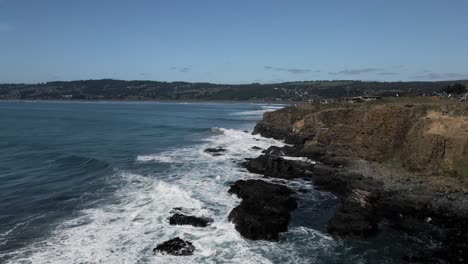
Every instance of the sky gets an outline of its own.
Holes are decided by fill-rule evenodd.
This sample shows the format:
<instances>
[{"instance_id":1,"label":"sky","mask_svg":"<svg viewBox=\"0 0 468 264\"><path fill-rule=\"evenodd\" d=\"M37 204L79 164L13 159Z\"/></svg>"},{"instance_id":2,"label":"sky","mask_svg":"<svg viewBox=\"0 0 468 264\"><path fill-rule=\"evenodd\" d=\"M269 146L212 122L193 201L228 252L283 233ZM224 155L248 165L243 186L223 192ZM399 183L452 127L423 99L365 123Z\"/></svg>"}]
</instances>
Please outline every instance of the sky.
<instances>
[{"instance_id":1,"label":"sky","mask_svg":"<svg viewBox=\"0 0 468 264\"><path fill-rule=\"evenodd\" d=\"M331 80L426 81L468 79L468 0L341 0L312 1L308 0L166 0L0 0L0 83L33 83L60 80L103 79L146 80L226 83L265 83L310 80Z\"/></svg>"}]
</instances>

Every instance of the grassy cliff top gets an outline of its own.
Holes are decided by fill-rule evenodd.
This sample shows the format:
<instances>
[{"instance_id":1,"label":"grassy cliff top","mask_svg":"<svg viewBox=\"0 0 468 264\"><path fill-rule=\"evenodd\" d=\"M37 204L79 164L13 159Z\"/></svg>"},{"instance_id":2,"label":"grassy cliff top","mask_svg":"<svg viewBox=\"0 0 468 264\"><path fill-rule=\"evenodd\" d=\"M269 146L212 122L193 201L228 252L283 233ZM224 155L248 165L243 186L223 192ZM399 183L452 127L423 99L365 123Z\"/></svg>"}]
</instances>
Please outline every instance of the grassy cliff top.
<instances>
[{"instance_id":1,"label":"grassy cliff top","mask_svg":"<svg viewBox=\"0 0 468 264\"><path fill-rule=\"evenodd\" d=\"M379 100L374 101L350 103L346 102L320 103L317 102L313 103L305 103L296 107L302 110L319 111L329 109L343 108L363 110L369 109L376 106L401 106L412 107L424 111L428 111L430 110L447 113L453 115L468 116L468 102L455 101L440 97L427 97L417 96L415 97L385 97Z\"/></svg>"}]
</instances>

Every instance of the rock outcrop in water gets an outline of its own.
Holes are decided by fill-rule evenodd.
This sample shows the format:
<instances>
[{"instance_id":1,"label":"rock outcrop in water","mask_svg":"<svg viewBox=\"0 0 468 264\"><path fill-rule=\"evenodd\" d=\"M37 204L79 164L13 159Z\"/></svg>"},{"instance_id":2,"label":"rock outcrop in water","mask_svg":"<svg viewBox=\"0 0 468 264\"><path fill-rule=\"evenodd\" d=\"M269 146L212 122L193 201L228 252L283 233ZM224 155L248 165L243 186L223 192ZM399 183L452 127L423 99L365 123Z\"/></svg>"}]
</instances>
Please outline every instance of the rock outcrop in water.
<instances>
[{"instance_id":1,"label":"rock outcrop in water","mask_svg":"<svg viewBox=\"0 0 468 264\"><path fill-rule=\"evenodd\" d=\"M192 255L195 250L195 248L192 244L191 242L185 241L181 239L177 236L176 238L166 241L158 245L157 246L157 247L153 249L154 254L168 254L178 256L185 256Z\"/></svg>"},{"instance_id":2,"label":"rock outcrop in water","mask_svg":"<svg viewBox=\"0 0 468 264\"><path fill-rule=\"evenodd\" d=\"M346 183L345 191L341 193L342 201L342 205L341 206L329 222L327 229L329 233L339 237L352 236L360 236L364 237L372 235L377 231L377 225L379 221L379 218L376 212L376 207L375 202L379 199L381 190L379 184L372 180L355 175L353 180Z\"/></svg>"},{"instance_id":3,"label":"rock outcrop in water","mask_svg":"<svg viewBox=\"0 0 468 264\"><path fill-rule=\"evenodd\" d=\"M191 225L195 227L206 227L212 223L213 219L206 217L201 217L189 215L182 214L180 213L176 213L169 218L169 221L170 225Z\"/></svg>"},{"instance_id":4,"label":"rock outcrop in water","mask_svg":"<svg viewBox=\"0 0 468 264\"><path fill-rule=\"evenodd\" d=\"M236 194L242 201L239 206L233 209L229 215L229 220L233 222L237 231L243 236L249 239L256 240L277 240L281 232L287 231L290 218L290 212L297 207L296 198L293 197L294 191L285 186L266 182L259 180L239 180L231 186L229 193Z\"/></svg>"},{"instance_id":5,"label":"rock outcrop in water","mask_svg":"<svg viewBox=\"0 0 468 264\"><path fill-rule=\"evenodd\" d=\"M468 243L466 239L468 218L468 107L464 105L412 105L398 104L376 104L325 106L290 107L265 114L263 120L257 124L253 133L284 140L296 146L269 149L261 156L248 162L247 167L250 172L283 179L302 178L311 178L317 189L333 192L340 197L341 205L329 221L327 231L337 237L357 236L364 238L378 232L380 222L388 222L393 227L414 236L425 237L440 245L435 248L421 249L420 253L407 257L406 261L425 261L429 259L431 263L466 263L468 259ZM317 164L306 164L287 159L283 156L304 157L317 161Z\"/></svg>"},{"instance_id":6,"label":"rock outcrop in water","mask_svg":"<svg viewBox=\"0 0 468 264\"><path fill-rule=\"evenodd\" d=\"M280 154L276 154L275 151L276 147L267 150L265 154L258 157L249 161L247 165L247 169L251 172L261 174L265 176L279 178L287 179L298 178L310 178L310 172L315 164L312 162L301 160L289 159Z\"/></svg>"},{"instance_id":7,"label":"rock outcrop in water","mask_svg":"<svg viewBox=\"0 0 468 264\"><path fill-rule=\"evenodd\" d=\"M214 156L220 156L224 154L225 151L226 153L226 149L222 147L218 147L214 148L208 148L203 151L206 153L208 153Z\"/></svg>"}]
</instances>

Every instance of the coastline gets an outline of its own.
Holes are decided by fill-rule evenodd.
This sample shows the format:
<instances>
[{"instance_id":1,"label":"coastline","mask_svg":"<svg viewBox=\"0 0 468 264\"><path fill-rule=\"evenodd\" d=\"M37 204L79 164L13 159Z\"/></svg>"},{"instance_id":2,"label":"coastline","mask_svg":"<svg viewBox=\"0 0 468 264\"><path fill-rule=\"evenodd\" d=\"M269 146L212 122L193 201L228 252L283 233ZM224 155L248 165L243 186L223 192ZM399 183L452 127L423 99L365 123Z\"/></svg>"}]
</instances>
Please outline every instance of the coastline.
<instances>
[{"instance_id":1,"label":"coastline","mask_svg":"<svg viewBox=\"0 0 468 264\"><path fill-rule=\"evenodd\" d=\"M263 120L258 123L253 133L269 138L282 139L291 145L283 147L271 147L263 151L260 156L247 162L246 166L249 171L270 178L285 180L300 178L311 182L315 189L333 193L339 197L341 205L329 221L327 229L329 234L338 239L366 239L379 233L383 225L418 239L424 239L434 244L404 257L403 261L411 263L464 263L468 258L468 190L461 185L457 185L458 179L449 177L441 180L440 173L428 176L426 171L410 172L403 168L399 169L386 163L363 158L344 146L315 144L319 135L304 123L308 114L317 112L291 107L264 114ZM242 233L242 229L248 229L249 224L242 223L245 226L235 227ZM315 161L311 164L300 160L304 158ZM284 205L277 205L277 210L284 210ZM337 131L344 128L338 126ZM333 133L333 137L341 136ZM285 157L297 157L293 159Z\"/></svg>"},{"instance_id":2,"label":"coastline","mask_svg":"<svg viewBox=\"0 0 468 264\"><path fill-rule=\"evenodd\" d=\"M265 111L268 107L248 105L239 106L231 105L237 125L211 129L209 139L184 149L172 149L162 152L149 148L145 151L137 150L138 156L129 158L135 166L131 171L115 174L127 184L119 184L119 193L127 202L113 204L110 211L124 209L125 213L118 213L119 221L100 210L85 213L83 217L99 217L99 221L77 226L72 225L75 218L65 224L70 226L53 235L46 248L31 246L27 250L35 254L25 257L40 262L65 251L57 260L57 264L75 257L77 263L99 259L124 259L135 263L135 256L159 262L175 262L198 263L202 260L212 259L236 262L251 260L255 263L280 263L302 254L301 262L332 258L331 263L341 263L348 260L375 263L381 253L387 259L382 263L399 263L400 254L398 247L407 244L406 236L426 242L435 247L420 246L421 252L409 250L415 254L405 256L414 262L422 257L442 259L448 248L460 249L445 238L452 238L459 243L464 243L463 228L464 222L451 215L441 215L426 206L428 190L419 190L420 182L397 181L407 177L391 170L391 175L380 162L360 159L331 145L312 148L303 135L309 130L300 129L299 123L280 122L281 131L275 136L288 142L278 141L257 125L256 135L251 136L253 121L238 123L244 117L237 115L239 108L257 108L261 110L244 109L243 114L254 115L258 121L260 111ZM132 129L133 133L143 133L143 136L124 134L129 146L136 145L138 138L144 146L151 143L144 134L155 129L152 125L148 130ZM180 258L165 254L165 239L169 244L174 243L185 248L181 253L194 255ZM133 237L134 245L124 245L119 241L108 240L120 233L115 230L126 230L121 234ZM83 114L84 110L94 113L100 105L83 105L77 113ZM152 107L140 107L143 114L154 111L147 120L151 122L158 111ZM73 242L80 239L86 242L72 255ZM163 123L185 124L169 114ZM150 168L163 178L155 179L143 172ZM216 107L205 107L202 116L216 112ZM264 116L276 116L288 111L290 108L268 113ZM123 247L132 254L125 255L113 249ZM112 251L96 246L104 240ZM68 105L50 104L50 108L59 110ZM154 168L177 168L175 173ZM198 107L182 106L189 113ZM27 105L11 104L23 111ZM353 248L353 253L343 253L344 248ZM110 130L120 132L131 125ZM445 190L430 189L445 196ZM167 175L178 175L174 182ZM213 122L210 118L206 124L210 128ZM13 123L30 124L12 119ZM293 129L301 133L290 135ZM139 205L140 197L147 201ZM87 255L82 252L92 252L97 255ZM45 117L53 124L54 118ZM121 109L116 102L113 108ZM115 119L103 118L101 122ZM222 257L212 252L222 252ZM131 202L131 207L124 206ZM85 236L91 233L96 236Z\"/></svg>"},{"instance_id":3,"label":"coastline","mask_svg":"<svg viewBox=\"0 0 468 264\"><path fill-rule=\"evenodd\" d=\"M0 102L46 102L69 103L103 103L107 102L116 103L213 103L234 104L239 103L268 104L287 105L304 104L309 102L303 101L273 101L251 100L152 100L124 100L114 99L92 100L80 100L58 99L0 99Z\"/></svg>"}]
</instances>

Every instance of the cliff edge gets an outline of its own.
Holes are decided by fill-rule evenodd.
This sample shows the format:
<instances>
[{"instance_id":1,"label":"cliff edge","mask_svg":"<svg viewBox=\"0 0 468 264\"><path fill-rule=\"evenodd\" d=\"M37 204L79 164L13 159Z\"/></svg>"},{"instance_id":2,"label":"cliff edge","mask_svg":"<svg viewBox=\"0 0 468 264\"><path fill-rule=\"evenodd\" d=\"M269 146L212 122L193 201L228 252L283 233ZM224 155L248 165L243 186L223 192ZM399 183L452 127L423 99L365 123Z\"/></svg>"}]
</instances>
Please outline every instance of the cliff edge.
<instances>
[{"instance_id":1,"label":"cliff edge","mask_svg":"<svg viewBox=\"0 0 468 264\"><path fill-rule=\"evenodd\" d=\"M403 101L362 103L353 104L347 103L323 105L318 104L284 108L273 112L265 113L262 121L257 124L254 133L258 133L264 136L279 139L285 139L287 143L303 144L303 152L312 152L321 149L385 165L390 168L403 169L408 172L421 176L444 178L451 182L455 181L463 183L453 185L462 188L468 187L468 103L444 102L415 103Z\"/></svg>"},{"instance_id":2,"label":"cliff edge","mask_svg":"<svg viewBox=\"0 0 468 264\"><path fill-rule=\"evenodd\" d=\"M261 156L248 162L247 169L251 172L269 177L285 179L301 178L312 181L316 189L335 193L340 199L341 205L328 222L327 231L334 236L342 238L353 236L364 238L375 235L384 226L389 226L427 243L418 252L405 256L404 261L412 263L465 263L468 259L468 103L447 101L433 101L427 98L421 103L421 98L403 99L384 99L378 102L323 104L312 104L285 108L272 112L267 112L255 128L254 134L285 140L289 145L282 147L272 147L264 151Z\"/></svg>"}]
</instances>

